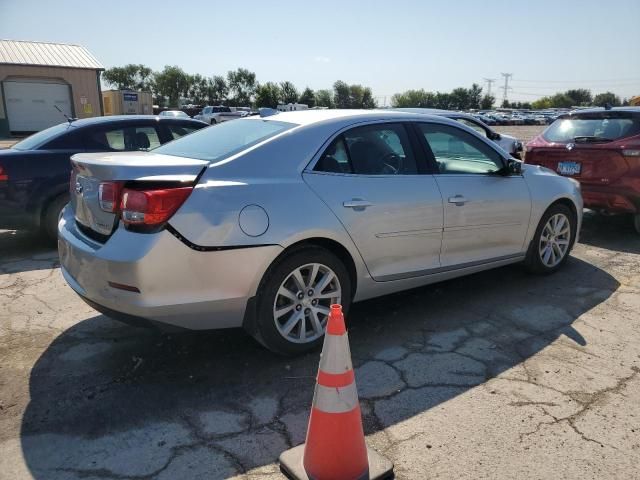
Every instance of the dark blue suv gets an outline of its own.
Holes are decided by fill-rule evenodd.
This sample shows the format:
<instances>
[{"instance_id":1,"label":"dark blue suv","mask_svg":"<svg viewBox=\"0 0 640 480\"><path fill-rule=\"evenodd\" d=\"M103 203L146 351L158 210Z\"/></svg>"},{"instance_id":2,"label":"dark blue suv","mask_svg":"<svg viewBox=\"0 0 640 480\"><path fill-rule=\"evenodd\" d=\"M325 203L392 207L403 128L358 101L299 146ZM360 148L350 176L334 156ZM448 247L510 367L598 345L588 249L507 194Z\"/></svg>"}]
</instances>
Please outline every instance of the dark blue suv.
<instances>
[{"instance_id":1,"label":"dark blue suv","mask_svg":"<svg viewBox=\"0 0 640 480\"><path fill-rule=\"evenodd\" d=\"M0 229L39 229L54 240L57 236L57 222L61 211L69 200L70 158L73 154L84 152L119 152L151 149L199 129L209 126L199 120L149 116L112 116L85 119L64 123L39 132L15 144L12 148L0 151Z\"/></svg>"}]
</instances>

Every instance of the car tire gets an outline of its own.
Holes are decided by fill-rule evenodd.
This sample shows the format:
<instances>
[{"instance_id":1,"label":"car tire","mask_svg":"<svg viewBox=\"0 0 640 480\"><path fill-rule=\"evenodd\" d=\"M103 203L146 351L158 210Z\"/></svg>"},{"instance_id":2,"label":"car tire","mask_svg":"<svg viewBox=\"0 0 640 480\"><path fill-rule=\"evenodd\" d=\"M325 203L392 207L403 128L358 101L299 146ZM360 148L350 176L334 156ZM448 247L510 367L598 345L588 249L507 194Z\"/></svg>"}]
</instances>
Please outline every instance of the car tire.
<instances>
[{"instance_id":1,"label":"car tire","mask_svg":"<svg viewBox=\"0 0 640 480\"><path fill-rule=\"evenodd\" d=\"M211 119L210 124L211 125L216 125L217 123L218 122L214 119Z\"/></svg>"},{"instance_id":2,"label":"car tire","mask_svg":"<svg viewBox=\"0 0 640 480\"><path fill-rule=\"evenodd\" d=\"M62 194L52 200L46 207L42 220L41 228L47 239L53 242L57 242L58 232L58 223L63 209L69 201L69 194Z\"/></svg>"},{"instance_id":3,"label":"car tire","mask_svg":"<svg viewBox=\"0 0 640 480\"><path fill-rule=\"evenodd\" d=\"M640 234L640 213L634 215L634 226L637 233Z\"/></svg>"},{"instance_id":4,"label":"car tire","mask_svg":"<svg viewBox=\"0 0 640 480\"><path fill-rule=\"evenodd\" d=\"M531 273L540 274L552 274L562 267L568 258L575 241L577 226L576 215L564 204L553 204L542 216L530 245L524 262L526 267Z\"/></svg>"},{"instance_id":5,"label":"car tire","mask_svg":"<svg viewBox=\"0 0 640 480\"><path fill-rule=\"evenodd\" d=\"M348 312L351 302L351 283L348 271L340 259L330 251L316 246L306 246L292 251L270 268L260 284L256 305L256 329L253 336L268 349L278 354L289 356L298 355L315 349L322 345L330 303L340 302L344 312ZM316 298L337 292L338 298ZM325 285L320 285L327 274L333 278ZM295 278L302 278L304 289L299 289L299 281ZM317 292L312 289L318 287L322 290ZM296 271L301 277L295 276Z\"/></svg>"}]
</instances>

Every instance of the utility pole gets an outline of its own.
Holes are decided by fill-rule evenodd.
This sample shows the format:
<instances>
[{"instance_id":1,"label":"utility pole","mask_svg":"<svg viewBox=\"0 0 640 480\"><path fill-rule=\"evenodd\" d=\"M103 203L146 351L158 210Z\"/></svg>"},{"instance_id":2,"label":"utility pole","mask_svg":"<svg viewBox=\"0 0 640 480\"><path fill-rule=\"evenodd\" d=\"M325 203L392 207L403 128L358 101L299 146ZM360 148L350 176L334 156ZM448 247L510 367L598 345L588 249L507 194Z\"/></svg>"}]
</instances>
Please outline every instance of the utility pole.
<instances>
[{"instance_id":1,"label":"utility pole","mask_svg":"<svg viewBox=\"0 0 640 480\"><path fill-rule=\"evenodd\" d=\"M487 96L491 96L491 94L492 84L497 80L495 79L487 78L483 78L483 79L487 84Z\"/></svg>"},{"instance_id":2,"label":"utility pole","mask_svg":"<svg viewBox=\"0 0 640 480\"><path fill-rule=\"evenodd\" d=\"M509 79L514 75L511 73L501 73L501 74L504 78L504 82L505 82L503 87L501 87L503 90L503 103L507 101L508 90L512 89L508 86Z\"/></svg>"}]
</instances>

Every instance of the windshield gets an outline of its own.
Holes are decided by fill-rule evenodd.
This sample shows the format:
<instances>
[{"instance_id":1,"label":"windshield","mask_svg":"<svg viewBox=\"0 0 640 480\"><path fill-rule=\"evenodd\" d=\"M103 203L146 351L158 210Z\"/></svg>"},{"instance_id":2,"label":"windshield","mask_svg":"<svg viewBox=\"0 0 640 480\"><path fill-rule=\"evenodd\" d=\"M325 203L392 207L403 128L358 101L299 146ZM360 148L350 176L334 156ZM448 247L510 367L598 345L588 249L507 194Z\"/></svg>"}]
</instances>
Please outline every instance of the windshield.
<instances>
[{"instance_id":1,"label":"windshield","mask_svg":"<svg viewBox=\"0 0 640 480\"><path fill-rule=\"evenodd\" d=\"M599 116L597 117L583 117L559 118L543 133L543 137L548 141L553 142L569 142L577 140L589 139L612 140L640 134L640 118L630 116L614 118L609 118L605 116Z\"/></svg>"},{"instance_id":2,"label":"windshield","mask_svg":"<svg viewBox=\"0 0 640 480\"><path fill-rule=\"evenodd\" d=\"M57 125L41 131L30 136L15 144L12 148L18 150L32 150L74 127L65 122L61 124Z\"/></svg>"},{"instance_id":3,"label":"windshield","mask_svg":"<svg viewBox=\"0 0 640 480\"><path fill-rule=\"evenodd\" d=\"M225 122L215 126L202 129L187 136L154 149L155 153L212 161L217 161L232 155L296 126L296 124L267 120L239 119L233 121Z\"/></svg>"}]
</instances>

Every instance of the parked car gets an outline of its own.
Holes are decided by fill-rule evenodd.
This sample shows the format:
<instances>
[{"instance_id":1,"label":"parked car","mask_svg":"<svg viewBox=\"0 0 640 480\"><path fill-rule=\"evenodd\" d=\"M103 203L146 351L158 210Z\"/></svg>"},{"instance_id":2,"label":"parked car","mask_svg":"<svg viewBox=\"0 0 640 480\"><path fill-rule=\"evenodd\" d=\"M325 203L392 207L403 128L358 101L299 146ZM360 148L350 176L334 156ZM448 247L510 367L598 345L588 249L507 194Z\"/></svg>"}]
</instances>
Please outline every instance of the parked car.
<instances>
[{"instance_id":1,"label":"parked car","mask_svg":"<svg viewBox=\"0 0 640 480\"><path fill-rule=\"evenodd\" d=\"M633 215L635 228L640 234L640 107L621 107L607 110L603 108L581 110L562 115L539 135L527 144L526 163L544 166L562 175L573 177L581 183L585 207L606 213L624 213Z\"/></svg>"},{"instance_id":2,"label":"parked car","mask_svg":"<svg viewBox=\"0 0 640 480\"><path fill-rule=\"evenodd\" d=\"M159 116L162 117L185 118L187 119L191 118L188 114L180 110L165 110L160 112L159 111Z\"/></svg>"},{"instance_id":3,"label":"parked car","mask_svg":"<svg viewBox=\"0 0 640 480\"><path fill-rule=\"evenodd\" d=\"M207 126L204 122L188 119L125 115L119 116L97 117L73 121L57 125L30 136L6 150L0 150L0 229L40 229L52 239L57 238L57 220L62 209L69 200L70 157L74 154L84 152L107 152L143 150L155 147Z\"/></svg>"},{"instance_id":4,"label":"parked car","mask_svg":"<svg viewBox=\"0 0 640 480\"><path fill-rule=\"evenodd\" d=\"M533 272L550 273L559 269L566 260L581 226L582 202L577 182L510 158L502 148L460 123L441 116L386 111L310 110L249 117L203 130L149 152L74 155L72 199L59 222L61 271L69 285L88 303L107 315L137 324L154 323L189 329L243 327L270 350L291 355L315 348L322 340L330 304L341 303L345 309L353 302L517 262L524 262Z\"/></svg>"},{"instance_id":5,"label":"parked car","mask_svg":"<svg viewBox=\"0 0 640 480\"><path fill-rule=\"evenodd\" d=\"M481 135L496 143L515 158L520 159L522 154L523 146L522 142L514 137L496 132L473 115L461 112L455 112L447 110L430 109L422 108L400 108L393 110L411 113L419 113L443 116L457 121L471 128Z\"/></svg>"},{"instance_id":6,"label":"parked car","mask_svg":"<svg viewBox=\"0 0 640 480\"><path fill-rule=\"evenodd\" d=\"M235 109L233 112L230 107L224 106L208 106L203 108L201 113L193 117L194 118L205 122L211 125L241 118L248 115L249 111Z\"/></svg>"}]
</instances>

